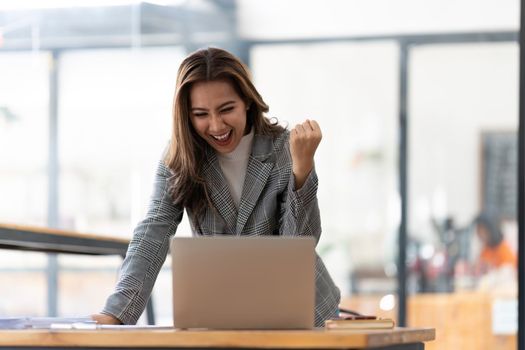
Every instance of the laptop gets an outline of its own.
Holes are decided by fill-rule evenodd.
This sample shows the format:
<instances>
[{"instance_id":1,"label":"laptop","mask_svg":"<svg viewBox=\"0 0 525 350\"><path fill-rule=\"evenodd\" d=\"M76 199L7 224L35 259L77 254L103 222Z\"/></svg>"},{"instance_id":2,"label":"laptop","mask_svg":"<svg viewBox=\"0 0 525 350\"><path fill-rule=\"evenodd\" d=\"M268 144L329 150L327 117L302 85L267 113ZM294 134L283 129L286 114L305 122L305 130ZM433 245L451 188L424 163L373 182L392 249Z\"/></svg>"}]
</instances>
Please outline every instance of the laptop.
<instances>
[{"instance_id":1,"label":"laptop","mask_svg":"<svg viewBox=\"0 0 525 350\"><path fill-rule=\"evenodd\" d=\"M173 293L173 315L175 328L242 329L308 329L314 327L315 281L315 242L313 238L257 236L259 237L212 236L214 237L174 237L171 242Z\"/></svg>"}]
</instances>

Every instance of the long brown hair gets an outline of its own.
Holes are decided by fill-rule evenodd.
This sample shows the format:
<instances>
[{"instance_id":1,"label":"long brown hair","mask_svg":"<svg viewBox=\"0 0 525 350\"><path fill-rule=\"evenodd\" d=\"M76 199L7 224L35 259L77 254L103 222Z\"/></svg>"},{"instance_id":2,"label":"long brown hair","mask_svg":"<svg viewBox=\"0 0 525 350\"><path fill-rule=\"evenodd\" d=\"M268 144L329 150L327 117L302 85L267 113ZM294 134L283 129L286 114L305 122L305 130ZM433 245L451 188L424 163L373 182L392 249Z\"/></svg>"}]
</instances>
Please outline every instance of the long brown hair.
<instances>
[{"instance_id":1,"label":"long brown hair","mask_svg":"<svg viewBox=\"0 0 525 350\"><path fill-rule=\"evenodd\" d=\"M205 160L207 143L195 131L190 120L191 103L190 98L190 91L193 84L197 82L205 81L226 80L231 82L236 92L248 107L247 114L247 126L253 128L256 134L274 135L282 132L283 128L263 115L270 110L252 83L248 69L239 59L227 51L216 48L208 48L196 51L185 58L179 67L173 104L173 128L169 148L164 159L166 165L171 171L173 175L168 180L168 190L174 203L191 210L194 216L193 221L194 227L199 228L198 220L204 213L207 206L212 207L205 181L202 176L201 170Z\"/></svg>"}]
</instances>

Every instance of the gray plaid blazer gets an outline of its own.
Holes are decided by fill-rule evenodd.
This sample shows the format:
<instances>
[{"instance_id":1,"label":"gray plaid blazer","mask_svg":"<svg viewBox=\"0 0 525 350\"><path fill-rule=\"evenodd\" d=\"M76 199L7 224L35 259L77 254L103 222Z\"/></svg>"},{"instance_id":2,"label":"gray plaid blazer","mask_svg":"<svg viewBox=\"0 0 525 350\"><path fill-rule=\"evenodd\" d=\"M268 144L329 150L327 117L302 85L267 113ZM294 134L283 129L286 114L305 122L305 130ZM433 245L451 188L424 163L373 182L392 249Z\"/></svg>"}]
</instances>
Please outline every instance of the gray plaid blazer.
<instances>
[{"instance_id":1,"label":"gray plaid blazer","mask_svg":"<svg viewBox=\"0 0 525 350\"><path fill-rule=\"evenodd\" d=\"M318 179L314 168L301 189L295 190L289 146L289 132L285 131L276 137L255 134L251 154L249 159L239 209L235 205L215 153L211 148L206 151L207 162L203 169L203 175L207 182L210 196L215 208L207 209L197 228L192 225L193 235L220 235L224 234L242 236L266 235L313 236L318 242L321 232L321 227L317 196ZM167 255L170 237L174 235L183 215L184 208L174 205L167 190L168 184L167 180L172 174L161 160L157 169L154 188L146 218L137 225L121 268L119 279L115 291L108 299L102 313L113 315L125 324L135 324L144 310L155 281ZM324 320L337 316L340 292L333 282L321 259L316 254L316 295L315 322L316 326L323 326ZM187 211L189 218L193 218L192 212Z\"/></svg>"}]
</instances>

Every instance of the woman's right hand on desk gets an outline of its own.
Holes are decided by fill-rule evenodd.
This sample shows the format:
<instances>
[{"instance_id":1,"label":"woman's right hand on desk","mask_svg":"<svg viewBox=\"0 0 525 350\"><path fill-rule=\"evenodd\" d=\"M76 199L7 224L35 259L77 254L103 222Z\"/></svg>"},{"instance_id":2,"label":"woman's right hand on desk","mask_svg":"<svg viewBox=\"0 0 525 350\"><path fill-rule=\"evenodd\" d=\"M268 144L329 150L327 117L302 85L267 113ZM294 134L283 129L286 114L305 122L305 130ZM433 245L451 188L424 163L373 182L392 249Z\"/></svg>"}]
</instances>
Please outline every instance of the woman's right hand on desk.
<instances>
[{"instance_id":1,"label":"woman's right hand on desk","mask_svg":"<svg viewBox=\"0 0 525 350\"><path fill-rule=\"evenodd\" d=\"M112 316L104 314L94 314L90 316L95 322L96 320L98 324L113 325L118 325L122 324L122 322L116 318Z\"/></svg>"}]
</instances>

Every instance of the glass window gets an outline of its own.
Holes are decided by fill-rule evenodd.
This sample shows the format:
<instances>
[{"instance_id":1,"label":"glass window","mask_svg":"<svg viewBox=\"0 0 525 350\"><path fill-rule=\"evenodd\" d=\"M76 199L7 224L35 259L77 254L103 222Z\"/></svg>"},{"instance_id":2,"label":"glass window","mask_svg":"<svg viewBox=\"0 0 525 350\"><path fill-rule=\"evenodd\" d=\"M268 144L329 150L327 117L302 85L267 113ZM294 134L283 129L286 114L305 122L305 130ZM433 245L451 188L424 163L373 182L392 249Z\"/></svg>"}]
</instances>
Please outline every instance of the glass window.
<instances>
[{"instance_id":1,"label":"glass window","mask_svg":"<svg viewBox=\"0 0 525 350\"><path fill-rule=\"evenodd\" d=\"M324 135L315 157L319 183L318 196L322 222L323 234L317 249L342 293L343 305L368 313L395 316L392 302L384 304L384 310L380 310L379 301L395 291L395 240L399 218L399 205L397 191L397 142L398 48L393 42L355 43L277 46L259 46L252 51L251 58L256 86L270 107L269 117L275 117L292 127L308 118L318 120Z\"/></svg>"},{"instance_id":2,"label":"glass window","mask_svg":"<svg viewBox=\"0 0 525 350\"><path fill-rule=\"evenodd\" d=\"M171 107L177 68L183 57L183 51L176 49L106 50L78 51L64 54L60 60L60 104L59 109L60 121L60 164L61 168L60 213L62 227L82 231L98 232L129 237L131 231L144 214L152 187L154 172L170 137L171 127Z\"/></svg>"},{"instance_id":3,"label":"glass window","mask_svg":"<svg viewBox=\"0 0 525 350\"><path fill-rule=\"evenodd\" d=\"M153 185L155 170L171 135L171 108L178 66L185 54L179 47L137 50L121 49L76 51L63 54L60 58L60 101L59 106L60 146L60 220L62 228L78 231L131 238L134 227L144 217ZM82 258L75 256L59 256L61 268L59 298L60 312L68 314L96 312L102 308L106 298L114 289L120 259ZM171 308L166 306L172 297L156 299L156 286L154 300L158 306L157 323L171 317ZM179 228L178 234L189 234L189 225L186 220ZM170 277L169 271L162 271L158 279L157 286ZM75 304L80 294L90 295L82 305Z\"/></svg>"},{"instance_id":4,"label":"glass window","mask_svg":"<svg viewBox=\"0 0 525 350\"><path fill-rule=\"evenodd\" d=\"M18 223L44 225L47 221L47 178L49 107L49 96L48 91L49 79L48 74L49 55L44 53L0 53L0 192L2 196L0 203L0 221Z\"/></svg>"},{"instance_id":5,"label":"glass window","mask_svg":"<svg viewBox=\"0 0 525 350\"><path fill-rule=\"evenodd\" d=\"M0 53L0 223L45 225L47 221L47 176L49 108L48 87L49 83L48 70L50 56L45 53L18 52L20 53ZM4 250L0 251L0 315L45 315L47 302L46 295L46 277L45 273L46 259L45 254ZM7 286L17 285L16 289Z\"/></svg>"},{"instance_id":6,"label":"glass window","mask_svg":"<svg viewBox=\"0 0 525 350\"><path fill-rule=\"evenodd\" d=\"M410 62L409 99L410 130L409 147L410 229L411 247L418 252L410 267L413 286L408 302L408 321L411 326L427 325L437 328L437 341L428 344L429 348L494 349L510 349L516 347L517 316L517 282L516 278L517 236L516 208L517 196L518 49L517 43L488 43L484 44L430 45L412 48Z\"/></svg>"}]
</instances>

